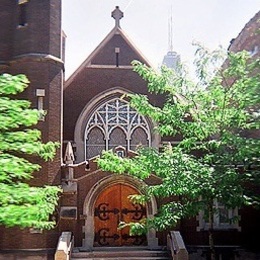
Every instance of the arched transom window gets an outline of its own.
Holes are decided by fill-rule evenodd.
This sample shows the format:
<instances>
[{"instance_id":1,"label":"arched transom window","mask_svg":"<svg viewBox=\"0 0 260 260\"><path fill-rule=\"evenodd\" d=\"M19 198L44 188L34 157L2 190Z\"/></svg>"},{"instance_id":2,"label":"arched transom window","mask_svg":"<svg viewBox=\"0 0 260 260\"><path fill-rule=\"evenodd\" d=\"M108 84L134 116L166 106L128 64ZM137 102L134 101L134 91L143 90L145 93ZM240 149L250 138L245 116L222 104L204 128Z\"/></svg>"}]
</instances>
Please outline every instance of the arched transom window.
<instances>
[{"instance_id":1,"label":"arched transom window","mask_svg":"<svg viewBox=\"0 0 260 260\"><path fill-rule=\"evenodd\" d=\"M145 117L138 114L136 110L130 107L129 103L118 98L115 98L99 106L95 112L91 116L86 126L85 135L86 159L88 159L98 155L104 150L112 149L118 146L121 146L128 150L135 150L139 146L150 146L151 140L149 127Z\"/></svg>"}]
</instances>

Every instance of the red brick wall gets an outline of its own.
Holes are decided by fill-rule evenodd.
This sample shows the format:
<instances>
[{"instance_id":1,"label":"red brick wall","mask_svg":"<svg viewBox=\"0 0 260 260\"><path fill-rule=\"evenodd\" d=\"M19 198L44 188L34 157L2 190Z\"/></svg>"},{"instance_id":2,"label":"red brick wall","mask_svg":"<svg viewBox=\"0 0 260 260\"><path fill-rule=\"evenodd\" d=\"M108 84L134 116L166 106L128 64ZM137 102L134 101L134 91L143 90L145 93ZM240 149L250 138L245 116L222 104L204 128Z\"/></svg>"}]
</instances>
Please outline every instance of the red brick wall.
<instances>
[{"instance_id":1,"label":"red brick wall","mask_svg":"<svg viewBox=\"0 0 260 260\"><path fill-rule=\"evenodd\" d=\"M1 63L3 63L9 59L11 55L12 49L12 40L14 27L13 24L13 12L15 8L15 1L7 0L1 0L0 3L0 25L1 23L0 30L0 67L1 67ZM1 73L1 68L0 70Z\"/></svg>"},{"instance_id":2,"label":"red brick wall","mask_svg":"<svg viewBox=\"0 0 260 260\"><path fill-rule=\"evenodd\" d=\"M33 53L43 53L50 54L56 57L60 57L61 45L61 1L49 0L48 1L44 0L43 1L31 0L27 6L27 19L28 25L21 27L16 27L14 38L14 47L13 56L24 54ZM18 16L18 8L15 8L14 14L16 17ZM13 19L18 23L17 18Z\"/></svg>"},{"instance_id":3,"label":"red brick wall","mask_svg":"<svg viewBox=\"0 0 260 260\"><path fill-rule=\"evenodd\" d=\"M115 47L119 47L118 61L118 65L129 66L130 66L132 61L134 60L138 60L142 62L142 63L146 63L145 62L138 52L134 51L121 35L117 34L110 39L110 40L97 54L92 60L91 63L97 65L116 65L116 58Z\"/></svg>"},{"instance_id":4,"label":"red brick wall","mask_svg":"<svg viewBox=\"0 0 260 260\"><path fill-rule=\"evenodd\" d=\"M27 17L28 25L20 28L17 27L18 18L17 0L1 0L0 7L0 19L5 19L0 28L0 60L3 59L9 64L8 73L15 74L23 73L30 79L30 85L20 97L30 100L33 108L37 108L37 102L36 89L45 89L44 105L44 109L48 111L44 121L40 121L37 126L42 132L42 142L53 141L61 142L61 130L63 75L63 64L59 60L61 57L61 0L30 0L28 3ZM41 234L30 234L29 229L6 229L1 226L0 250L6 249L45 248L56 248L59 235L59 228L49 231L45 231ZM60 184L60 171L61 159L60 150L58 150L54 160L49 162L45 162L38 158L32 158L33 161L42 165L42 169L38 172L34 174L35 178L31 180L31 185L42 186L48 184ZM57 60L48 59L40 54L46 54L54 56ZM16 57L24 54L23 58ZM9 47L6 52L7 46Z\"/></svg>"},{"instance_id":5,"label":"red brick wall","mask_svg":"<svg viewBox=\"0 0 260 260\"><path fill-rule=\"evenodd\" d=\"M260 54L260 28L260 10L245 26L240 33L232 42L229 48L229 50L235 52L243 50L252 51L256 45L257 47L258 45L258 57Z\"/></svg>"},{"instance_id":6,"label":"red brick wall","mask_svg":"<svg viewBox=\"0 0 260 260\"><path fill-rule=\"evenodd\" d=\"M147 82L141 79L138 74L131 69L114 68L98 68L100 69L92 68L85 68L71 83L71 84L65 87L64 94L64 140L74 140L74 129L78 118L84 107L87 105L90 100L102 92L108 91L114 88L118 87L122 89L125 89L131 92L149 95L151 97L154 104L159 105L162 103L162 98L158 98L159 96L152 95L148 94L147 87Z\"/></svg>"}]
</instances>

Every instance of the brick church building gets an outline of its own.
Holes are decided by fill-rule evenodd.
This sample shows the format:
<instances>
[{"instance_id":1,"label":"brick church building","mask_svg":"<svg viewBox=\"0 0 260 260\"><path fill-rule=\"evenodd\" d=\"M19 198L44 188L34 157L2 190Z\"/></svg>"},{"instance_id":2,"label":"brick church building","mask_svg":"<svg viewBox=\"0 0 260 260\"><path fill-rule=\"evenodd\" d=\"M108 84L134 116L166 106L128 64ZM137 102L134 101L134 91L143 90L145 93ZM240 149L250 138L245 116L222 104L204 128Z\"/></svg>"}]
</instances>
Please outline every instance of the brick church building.
<instances>
[{"instance_id":1,"label":"brick church building","mask_svg":"<svg viewBox=\"0 0 260 260\"><path fill-rule=\"evenodd\" d=\"M42 168L31 182L32 185L61 185L63 189L56 215L57 227L50 231L42 231L38 230L0 227L0 259L52 259L61 233L67 231L74 233L74 247L90 251L97 247L116 247L131 246L153 248L158 248L166 245L167 232L149 231L147 235L130 237L125 230L117 231L117 225L121 220L128 221L135 220L155 215L161 202L154 198L144 206L133 206L127 199L128 195L142 193L141 186L158 183L158 178L152 177L143 182L125 175L117 175L99 170L94 160L104 150L114 149L120 156L132 155L139 144L157 148L170 140L160 138L153 130L155 125L150 119L140 115L121 98L123 94L138 93L149 95L153 103L159 106L163 102L162 97L150 95L147 91L146 82L135 73L131 64L132 60L138 60L150 66L151 65L125 33L119 24L123 14L117 6L111 15L115 20L115 25L105 38L70 77L65 83L64 78L65 37L61 27L61 0L0 0L0 19L2 25L0 29L0 73L23 74L27 75L31 83L23 96L31 101L33 108L41 107L48 113L36 126L42 131L43 142L52 141L59 141L62 145L53 161L42 163ZM260 248L254 237L259 234L259 212L250 209L239 213L241 221L237 225L228 227L223 234L223 230L217 234L217 243L223 246L244 246L254 250ZM199 217L182 221L176 229L180 230L186 245L193 250L202 245L208 245L207 233ZM248 35L243 36L243 30L231 46L231 50L238 50L237 45L254 52L259 55L259 33L243 46L243 37L248 39ZM251 37L259 26L259 12L246 26L244 33L252 29Z\"/></svg>"}]
</instances>

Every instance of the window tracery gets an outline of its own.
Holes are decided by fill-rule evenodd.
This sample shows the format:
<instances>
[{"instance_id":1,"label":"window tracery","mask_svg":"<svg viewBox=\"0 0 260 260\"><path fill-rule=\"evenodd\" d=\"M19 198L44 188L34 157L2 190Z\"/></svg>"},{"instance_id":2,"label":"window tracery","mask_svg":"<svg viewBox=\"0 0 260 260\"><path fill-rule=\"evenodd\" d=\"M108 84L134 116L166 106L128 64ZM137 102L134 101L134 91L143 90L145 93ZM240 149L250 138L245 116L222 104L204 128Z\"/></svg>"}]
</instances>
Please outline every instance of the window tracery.
<instances>
[{"instance_id":1,"label":"window tracery","mask_svg":"<svg viewBox=\"0 0 260 260\"><path fill-rule=\"evenodd\" d=\"M151 140L149 127L146 118L138 114L136 110L130 107L129 103L118 98L115 98L99 106L91 116L86 126L85 135L86 158L88 159L98 155L104 150L113 149L118 146L124 147L128 150L135 150L139 145L146 146L150 146Z\"/></svg>"}]
</instances>

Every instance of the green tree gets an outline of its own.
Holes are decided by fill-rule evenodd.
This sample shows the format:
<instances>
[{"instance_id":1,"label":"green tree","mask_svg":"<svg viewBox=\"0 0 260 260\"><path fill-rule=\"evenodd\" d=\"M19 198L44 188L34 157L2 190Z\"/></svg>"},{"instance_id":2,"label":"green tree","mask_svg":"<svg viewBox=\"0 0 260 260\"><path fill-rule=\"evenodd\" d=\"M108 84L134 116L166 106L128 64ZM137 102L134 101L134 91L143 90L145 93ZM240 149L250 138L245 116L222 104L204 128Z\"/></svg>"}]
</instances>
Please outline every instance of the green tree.
<instances>
[{"instance_id":1,"label":"green tree","mask_svg":"<svg viewBox=\"0 0 260 260\"><path fill-rule=\"evenodd\" d=\"M180 219L197 215L202 210L209 224L209 243L211 251L211 260L215 259L213 233L214 225L214 214L221 214L218 207L215 207L215 202L221 203L227 209L239 208L245 205L259 205L259 193L254 192L259 184L259 170L260 142L259 138L260 116L259 106L260 102L260 90L259 59L251 60L246 52L232 53L223 54L223 50L218 50L211 52L198 44L195 59L197 80L193 80L189 77L183 66L179 71L174 72L164 67L159 72L136 61L133 62L134 70L144 79L148 82L148 92L165 95L165 102L162 107L157 107L151 104L147 96L137 94L129 95L131 104L140 114L150 117L158 124L156 130L162 136L174 136L178 134L182 136L182 140L177 146L167 145L162 152L151 148L141 148L135 158L120 158L111 152L104 152L98 163L101 169L121 174L130 174L139 178L144 179L154 174L162 179L160 184L146 187L146 194L142 196L133 196L132 201L146 201L152 195L162 198L167 198L169 202L163 205L159 210L159 214L143 223L137 225L130 223L121 225L129 225L133 232L141 232L153 227L160 230L175 226ZM235 218L228 221L236 221Z\"/></svg>"},{"instance_id":2,"label":"green tree","mask_svg":"<svg viewBox=\"0 0 260 260\"><path fill-rule=\"evenodd\" d=\"M29 162L35 156L42 158L46 161L52 159L58 146L58 143L49 142L44 145L41 141L41 135L40 131L36 129L32 129L32 126L36 125L41 115L40 111L30 108L30 101L24 100L14 99L15 95L22 92L28 86L29 82L25 75L18 75L14 76L7 74L0 75L0 178L0 224L9 227L18 226L23 228L30 227L42 229L48 229L54 227L55 222L49 219L50 215L54 212L58 199L59 188L54 186L36 187L31 187L27 182L32 178L32 174L40 169L40 165Z\"/></svg>"}]
</instances>

